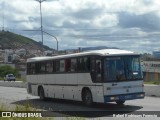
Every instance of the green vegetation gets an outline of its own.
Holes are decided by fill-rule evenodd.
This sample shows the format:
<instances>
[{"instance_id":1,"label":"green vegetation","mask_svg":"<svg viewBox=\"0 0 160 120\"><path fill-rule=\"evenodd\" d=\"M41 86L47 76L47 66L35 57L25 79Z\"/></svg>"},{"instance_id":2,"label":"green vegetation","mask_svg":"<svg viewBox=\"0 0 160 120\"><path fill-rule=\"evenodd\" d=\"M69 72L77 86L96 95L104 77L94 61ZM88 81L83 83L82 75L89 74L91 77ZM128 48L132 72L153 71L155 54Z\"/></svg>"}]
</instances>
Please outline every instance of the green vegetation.
<instances>
[{"instance_id":1,"label":"green vegetation","mask_svg":"<svg viewBox=\"0 0 160 120\"><path fill-rule=\"evenodd\" d=\"M20 35L7 31L0 31L0 41L1 49L18 49L16 48L20 49L24 48L28 50L30 50L30 48L34 48L38 49L42 48L42 44L31 39L24 36ZM47 50L51 50L50 49L49 47L44 45L43 48Z\"/></svg>"},{"instance_id":2,"label":"green vegetation","mask_svg":"<svg viewBox=\"0 0 160 120\"><path fill-rule=\"evenodd\" d=\"M7 74L15 74L13 75L18 76L18 70L8 65L4 65L0 66L0 77L2 78Z\"/></svg>"},{"instance_id":3,"label":"green vegetation","mask_svg":"<svg viewBox=\"0 0 160 120\"><path fill-rule=\"evenodd\" d=\"M149 84L160 85L160 81L144 81L144 84Z\"/></svg>"}]
</instances>

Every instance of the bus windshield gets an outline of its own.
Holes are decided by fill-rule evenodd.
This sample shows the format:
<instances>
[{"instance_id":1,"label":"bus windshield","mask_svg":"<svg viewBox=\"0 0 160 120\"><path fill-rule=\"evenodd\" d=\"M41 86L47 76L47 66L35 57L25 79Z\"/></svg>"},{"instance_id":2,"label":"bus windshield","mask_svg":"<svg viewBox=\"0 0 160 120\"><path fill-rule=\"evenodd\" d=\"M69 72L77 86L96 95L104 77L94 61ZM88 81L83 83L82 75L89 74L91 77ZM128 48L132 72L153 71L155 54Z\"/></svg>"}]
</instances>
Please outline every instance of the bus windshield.
<instances>
[{"instance_id":1,"label":"bus windshield","mask_svg":"<svg viewBox=\"0 0 160 120\"><path fill-rule=\"evenodd\" d=\"M125 56L121 57L109 57L105 58L105 62L104 64L105 68L104 71L105 71L104 73L105 77L104 77L106 82L109 81L122 81L135 80L142 79L142 76L140 64L140 57L138 56Z\"/></svg>"}]
</instances>

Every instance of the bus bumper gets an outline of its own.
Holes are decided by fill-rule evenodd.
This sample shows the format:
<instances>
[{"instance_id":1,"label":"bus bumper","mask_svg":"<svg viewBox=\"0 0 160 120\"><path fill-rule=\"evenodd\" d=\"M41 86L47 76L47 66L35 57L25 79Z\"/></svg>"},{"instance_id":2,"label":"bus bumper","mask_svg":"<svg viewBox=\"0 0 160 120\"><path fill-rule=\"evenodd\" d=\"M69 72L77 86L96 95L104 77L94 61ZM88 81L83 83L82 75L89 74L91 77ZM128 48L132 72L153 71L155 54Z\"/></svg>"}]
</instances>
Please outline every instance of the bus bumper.
<instances>
[{"instance_id":1,"label":"bus bumper","mask_svg":"<svg viewBox=\"0 0 160 120\"><path fill-rule=\"evenodd\" d=\"M143 92L139 92L141 93L132 93L128 94L114 95L108 95L110 96L106 95L104 97L104 101L105 103L110 102L119 101L123 101L137 99L143 99L145 97L145 93Z\"/></svg>"}]
</instances>

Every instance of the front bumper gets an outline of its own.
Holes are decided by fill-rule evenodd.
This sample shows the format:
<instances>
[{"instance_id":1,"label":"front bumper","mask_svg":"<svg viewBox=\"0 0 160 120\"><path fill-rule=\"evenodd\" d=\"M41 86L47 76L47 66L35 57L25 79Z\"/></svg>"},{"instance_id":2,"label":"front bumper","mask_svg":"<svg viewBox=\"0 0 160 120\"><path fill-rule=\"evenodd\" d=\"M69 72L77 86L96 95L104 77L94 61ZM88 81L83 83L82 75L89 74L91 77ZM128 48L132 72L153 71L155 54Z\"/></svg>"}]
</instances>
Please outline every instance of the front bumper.
<instances>
[{"instance_id":1,"label":"front bumper","mask_svg":"<svg viewBox=\"0 0 160 120\"><path fill-rule=\"evenodd\" d=\"M133 93L127 94L113 95L108 95L110 96L106 95L104 97L104 101L105 103L110 102L119 101L123 101L137 99L143 99L145 97L145 93L143 92L139 92L141 93Z\"/></svg>"}]
</instances>

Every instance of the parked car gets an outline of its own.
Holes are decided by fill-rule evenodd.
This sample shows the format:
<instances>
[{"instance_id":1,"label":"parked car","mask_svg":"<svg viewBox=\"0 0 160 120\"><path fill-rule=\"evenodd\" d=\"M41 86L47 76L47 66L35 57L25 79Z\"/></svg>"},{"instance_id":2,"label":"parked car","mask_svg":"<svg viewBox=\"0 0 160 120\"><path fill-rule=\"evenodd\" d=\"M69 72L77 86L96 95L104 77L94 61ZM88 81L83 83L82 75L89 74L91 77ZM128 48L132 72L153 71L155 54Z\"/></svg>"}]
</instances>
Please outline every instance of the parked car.
<instances>
[{"instance_id":1,"label":"parked car","mask_svg":"<svg viewBox=\"0 0 160 120\"><path fill-rule=\"evenodd\" d=\"M8 74L4 77L4 81L15 81L16 79L16 77L12 74Z\"/></svg>"}]
</instances>

